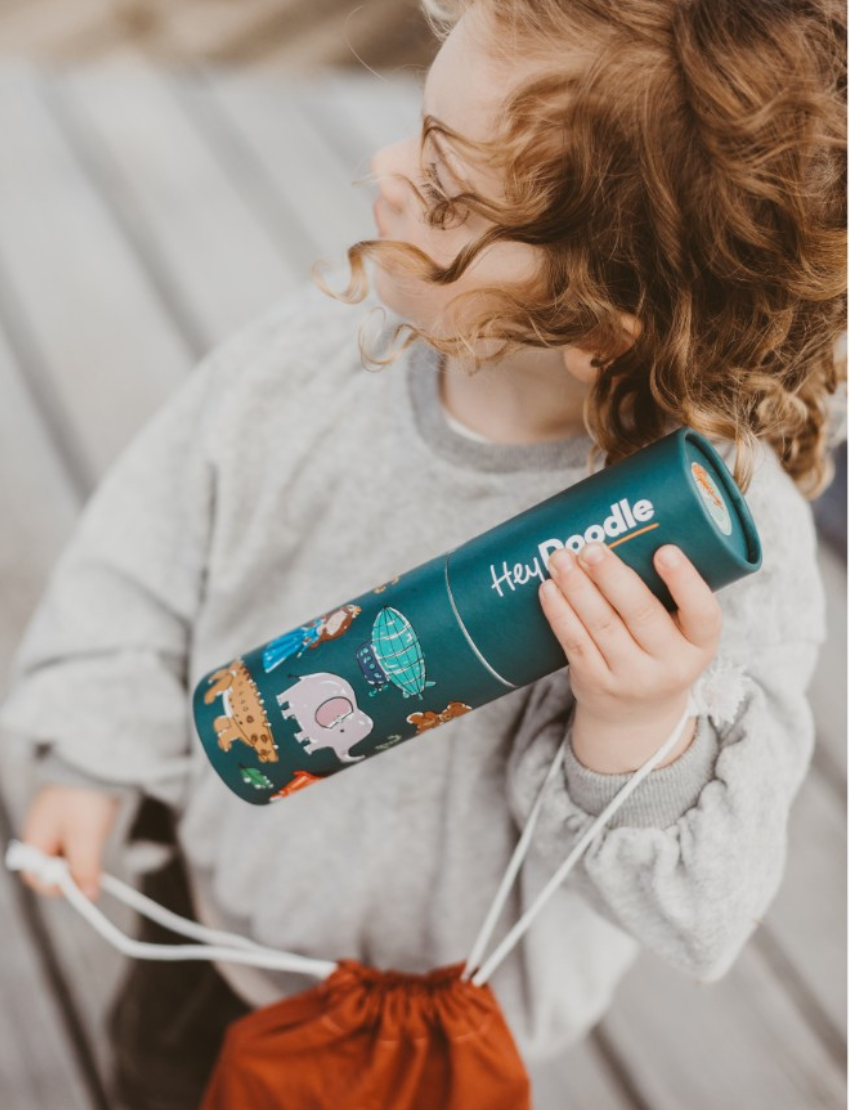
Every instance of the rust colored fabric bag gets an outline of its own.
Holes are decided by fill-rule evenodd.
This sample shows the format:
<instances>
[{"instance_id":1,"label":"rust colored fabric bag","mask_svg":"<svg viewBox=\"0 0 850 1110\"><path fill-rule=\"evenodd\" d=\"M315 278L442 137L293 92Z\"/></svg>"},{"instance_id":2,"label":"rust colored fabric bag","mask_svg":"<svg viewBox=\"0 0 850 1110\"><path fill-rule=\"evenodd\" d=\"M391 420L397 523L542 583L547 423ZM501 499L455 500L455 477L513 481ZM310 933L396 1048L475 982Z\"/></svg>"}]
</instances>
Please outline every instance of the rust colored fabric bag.
<instances>
[{"instance_id":1,"label":"rust colored fabric bag","mask_svg":"<svg viewBox=\"0 0 850 1110\"><path fill-rule=\"evenodd\" d=\"M484 1110L531 1110L529 1078L490 986L476 986L461 980L462 964L439 968L423 976L376 970L344 959L328 979L315 987L243 1017L231 1025L200 1110Z\"/></svg>"}]
</instances>

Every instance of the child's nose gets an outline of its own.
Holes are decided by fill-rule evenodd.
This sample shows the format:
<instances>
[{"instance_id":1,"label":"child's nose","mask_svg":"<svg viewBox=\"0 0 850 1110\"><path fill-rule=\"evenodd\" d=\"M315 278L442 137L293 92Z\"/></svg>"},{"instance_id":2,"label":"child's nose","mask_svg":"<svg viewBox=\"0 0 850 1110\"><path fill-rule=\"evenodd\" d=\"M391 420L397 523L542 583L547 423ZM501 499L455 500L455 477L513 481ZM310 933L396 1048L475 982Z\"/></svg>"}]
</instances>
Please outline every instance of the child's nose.
<instances>
[{"instance_id":1,"label":"child's nose","mask_svg":"<svg viewBox=\"0 0 850 1110\"><path fill-rule=\"evenodd\" d=\"M411 159L412 151L415 146L415 140L405 139L383 147L373 155L371 166L371 170L382 195L388 204L398 209L402 207L410 188L402 178L411 176Z\"/></svg>"}]
</instances>

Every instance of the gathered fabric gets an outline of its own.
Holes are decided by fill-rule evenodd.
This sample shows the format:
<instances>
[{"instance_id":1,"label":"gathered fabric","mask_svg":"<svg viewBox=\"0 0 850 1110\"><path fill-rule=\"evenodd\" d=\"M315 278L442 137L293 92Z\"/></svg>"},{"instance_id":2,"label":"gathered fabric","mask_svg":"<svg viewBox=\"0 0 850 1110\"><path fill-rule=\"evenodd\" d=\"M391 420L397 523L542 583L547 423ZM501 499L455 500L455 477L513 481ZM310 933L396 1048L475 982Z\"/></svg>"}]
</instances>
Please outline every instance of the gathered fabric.
<instances>
[{"instance_id":1,"label":"gathered fabric","mask_svg":"<svg viewBox=\"0 0 850 1110\"><path fill-rule=\"evenodd\" d=\"M462 962L419 975L372 969L352 960L342 960L327 980L310 989L242 1017L231 1025L200 1110L276 1110L280 1108L352 1110L530 1110L530 1080L490 985L478 986L461 979Z\"/></svg>"}]
</instances>

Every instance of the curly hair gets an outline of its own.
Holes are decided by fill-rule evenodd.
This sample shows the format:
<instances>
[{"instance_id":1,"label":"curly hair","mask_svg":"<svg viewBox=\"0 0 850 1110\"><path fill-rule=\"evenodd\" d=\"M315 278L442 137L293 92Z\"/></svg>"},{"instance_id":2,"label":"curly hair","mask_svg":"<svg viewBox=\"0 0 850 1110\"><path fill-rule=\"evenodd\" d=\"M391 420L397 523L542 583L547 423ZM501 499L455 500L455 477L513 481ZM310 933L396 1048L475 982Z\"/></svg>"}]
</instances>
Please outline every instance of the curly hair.
<instances>
[{"instance_id":1,"label":"curly hair","mask_svg":"<svg viewBox=\"0 0 850 1110\"><path fill-rule=\"evenodd\" d=\"M744 491L751 481L757 440L767 440L805 497L815 497L833 477L828 442L830 397L846 379L846 364L833 353L846 321L845 17L840 0L462 0L422 0L432 28L443 39L468 7L484 5L495 31L487 45L495 57L518 51L534 61L534 75L509 94L494 142L473 143L430 116L424 119L422 140L436 132L447 144L499 167L506 195L497 202L472 192L427 202L427 220L439 224L464 207L487 217L488 227L446 267L404 243L368 239L348 248L351 280L341 299L359 301L366 295L365 258L402 269L432 283L451 286L492 242L515 241L543 248L541 273L523 290L487 289L487 307L472 313L466 334L438 339L403 323L393 338L407 336L385 365L420 338L445 353L473 357L478 340L498 340L497 360L520 346L555 347L578 345L600 352L600 372L585 402L584 421L607 465L627 456L681 423L735 443L735 478ZM622 352L621 312L634 314L642 326L633 344ZM565 42L583 46L579 62L566 63Z\"/></svg>"}]
</instances>

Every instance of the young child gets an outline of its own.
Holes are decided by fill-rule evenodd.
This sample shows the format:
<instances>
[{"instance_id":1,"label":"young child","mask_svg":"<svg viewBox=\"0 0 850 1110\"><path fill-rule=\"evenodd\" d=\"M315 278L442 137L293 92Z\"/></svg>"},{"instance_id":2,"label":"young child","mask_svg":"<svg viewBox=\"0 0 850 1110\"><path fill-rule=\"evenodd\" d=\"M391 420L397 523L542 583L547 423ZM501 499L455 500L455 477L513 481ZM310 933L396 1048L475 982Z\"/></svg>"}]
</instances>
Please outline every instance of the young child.
<instances>
[{"instance_id":1,"label":"young child","mask_svg":"<svg viewBox=\"0 0 850 1110\"><path fill-rule=\"evenodd\" d=\"M176 870L150 890L208 924L307 955L419 972L466 957L557 747L566 739L565 770L547 800L504 930L514 922L592 819L667 736L695 687L703 705L669 758L632 795L491 982L525 1058L551 1056L582 1036L605 1012L618 981L644 945L687 974L710 981L726 973L774 896L782 874L788 813L812 755L814 725L805 694L825 628L809 499L828 482L828 406L839 383L832 353L844 310L843 11L834 0L479 0L431 13L444 40L423 88L423 131L375 155L377 238L352 247L348 306L313 288L281 304L211 355L128 449L88 505L23 642L2 722L37 751L42 781L23 828L24 840L68 860L74 878L96 898L103 849L121 797L157 799L172 811L188 895ZM550 570L557 588L539 599L571 666L266 809L248 806L223 787L194 734L188 691L214 666L468 539L585 477L595 457L611 464L684 423L714 438L744 488L765 547L763 571L714 595L678 548L661 548L655 562L679 607L671 616L613 551L594 543ZM227 1021L313 983L235 965L134 964L114 1014L119 1099L130 1107L195 1107ZM392 313L381 352L360 328L378 302ZM386 370L365 372L360 347Z\"/></svg>"}]
</instances>

